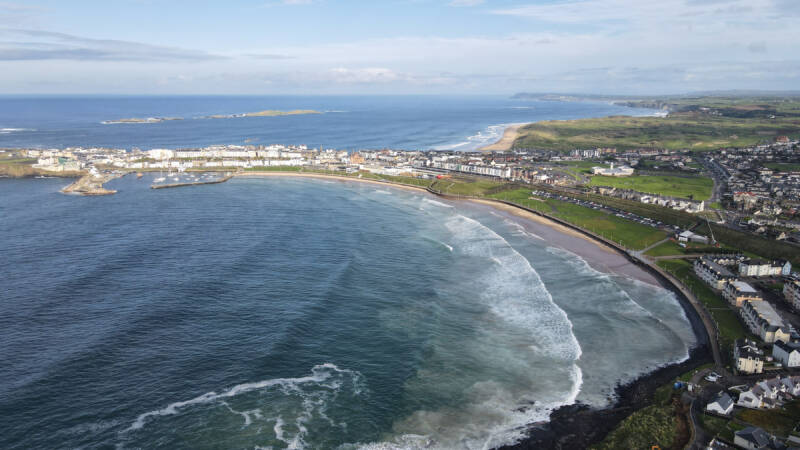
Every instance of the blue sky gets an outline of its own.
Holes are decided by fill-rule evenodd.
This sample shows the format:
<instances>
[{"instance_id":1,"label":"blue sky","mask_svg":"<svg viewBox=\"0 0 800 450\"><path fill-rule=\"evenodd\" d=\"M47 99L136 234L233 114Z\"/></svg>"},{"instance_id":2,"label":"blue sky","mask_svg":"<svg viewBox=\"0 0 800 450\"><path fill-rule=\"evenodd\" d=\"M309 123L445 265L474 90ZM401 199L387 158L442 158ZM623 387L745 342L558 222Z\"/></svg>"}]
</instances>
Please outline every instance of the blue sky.
<instances>
[{"instance_id":1,"label":"blue sky","mask_svg":"<svg viewBox=\"0 0 800 450\"><path fill-rule=\"evenodd\" d=\"M659 94L726 89L800 90L800 10L797 0L390 0L381 1L295 0L159 1L155 0L59 1L0 2L0 92L7 94L40 93L147 94L508 94L520 91L626 94Z\"/></svg>"}]
</instances>

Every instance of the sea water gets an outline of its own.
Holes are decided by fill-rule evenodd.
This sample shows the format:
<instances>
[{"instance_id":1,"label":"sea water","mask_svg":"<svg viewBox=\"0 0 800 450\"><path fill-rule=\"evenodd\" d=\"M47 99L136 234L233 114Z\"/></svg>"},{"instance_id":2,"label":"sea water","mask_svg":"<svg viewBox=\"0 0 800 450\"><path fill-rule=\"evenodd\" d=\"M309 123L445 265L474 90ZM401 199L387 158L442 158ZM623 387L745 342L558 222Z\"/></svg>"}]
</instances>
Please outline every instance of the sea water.
<instances>
[{"instance_id":1,"label":"sea water","mask_svg":"<svg viewBox=\"0 0 800 450\"><path fill-rule=\"evenodd\" d=\"M506 124L615 115L650 115L652 110L628 108L604 102L564 102L515 100L498 96L176 96L148 97L0 96L0 147L63 148L67 147L158 148L183 148L225 144L244 145L302 145L349 150L387 148L413 150L473 150L499 140ZM268 110L290 111L300 109L321 112L316 114L216 119L203 118L212 115L240 114ZM150 117L179 117L183 120L148 123L127 123L105 124L101 122L130 118L144 119Z\"/></svg>"},{"instance_id":2,"label":"sea water","mask_svg":"<svg viewBox=\"0 0 800 450\"><path fill-rule=\"evenodd\" d=\"M603 408L613 401L613 387L659 366L686 358L695 338L675 295L659 287L595 270L577 255L552 246L523 223L482 206L450 202L421 193L364 183L288 178L236 178L224 184L161 190L149 190L153 174L140 179L130 176L108 183L118 194L104 197L67 196L58 192L68 181L57 179L0 180L0 270L4 280L0 289L0 448L488 448L520 440L529 423L545 420L557 406L580 401Z\"/></svg>"}]
</instances>

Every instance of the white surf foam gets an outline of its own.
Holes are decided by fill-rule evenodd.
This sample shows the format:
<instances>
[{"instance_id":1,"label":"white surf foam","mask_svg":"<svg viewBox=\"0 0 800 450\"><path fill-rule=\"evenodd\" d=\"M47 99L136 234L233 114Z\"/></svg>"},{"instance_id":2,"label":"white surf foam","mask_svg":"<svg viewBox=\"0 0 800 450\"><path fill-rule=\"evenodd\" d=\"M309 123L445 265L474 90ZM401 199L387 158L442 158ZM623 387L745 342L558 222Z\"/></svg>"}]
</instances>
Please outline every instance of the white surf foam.
<instances>
[{"instance_id":1,"label":"white surf foam","mask_svg":"<svg viewBox=\"0 0 800 450\"><path fill-rule=\"evenodd\" d=\"M504 132L505 128L512 124L501 124L499 125L491 125L473 135L468 136L465 140L454 143L445 144L433 147L434 150L467 151L473 150L493 143L500 139Z\"/></svg>"},{"instance_id":2,"label":"white surf foam","mask_svg":"<svg viewBox=\"0 0 800 450\"><path fill-rule=\"evenodd\" d=\"M454 206L453 205L449 205L438 201L427 198L423 198L424 202L429 204L447 208L454 208Z\"/></svg>"},{"instance_id":3,"label":"white surf foam","mask_svg":"<svg viewBox=\"0 0 800 450\"><path fill-rule=\"evenodd\" d=\"M175 402L170 404L163 408L140 414L125 432L129 432L141 429L149 422L159 417L178 414L197 405L218 403L228 408L231 412L242 416L244 420L244 426L250 425L254 418L259 419L264 417L260 410L236 411L225 401L249 392L275 389L285 392L302 393L303 386L312 386L323 387L335 392L341 388L343 379L336 375L346 375L352 378L353 388L355 395L361 394L363 390L363 378L358 372L342 369L331 363L326 363L312 367L311 375L295 378L278 378L249 383L240 384L222 392L209 392L188 400ZM307 430L304 424L308 421L315 410L324 412L327 397L321 396L304 396L303 401L303 411L297 419L295 425L299 431L290 441L297 445L300 444ZM280 424L276 422L275 429L280 429ZM277 421L283 421L279 417Z\"/></svg>"},{"instance_id":4,"label":"white surf foam","mask_svg":"<svg viewBox=\"0 0 800 450\"><path fill-rule=\"evenodd\" d=\"M555 372L562 371L566 379L553 380L548 388L530 386L531 381L515 383L504 377L494 380L478 375L466 389L466 403L434 410L419 410L395 423L394 428L397 434L385 442L362 444L361 448L373 449L442 448L491 448L514 443L523 437L530 423L547 420L553 409L574 402L580 392L583 376L577 363L582 353L566 313L556 305L543 282L529 262L502 237L476 220L460 215L452 215L444 223L451 233L457 254L493 262L482 266L478 282L482 288L476 300L487 309L487 326L501 330L509 330L523 342L527 342L524 352L526 358L544 363ZM527 369L523 368L516 376L525 378ZM487 352L472 357L489 357ZM440 376L433 373L430 379L436 380ZM495 333L488 328L480 333ZM498 361L482 361L493 365ZM493 352L491 344L485 351Z\"/></svg>"}]
</instances>

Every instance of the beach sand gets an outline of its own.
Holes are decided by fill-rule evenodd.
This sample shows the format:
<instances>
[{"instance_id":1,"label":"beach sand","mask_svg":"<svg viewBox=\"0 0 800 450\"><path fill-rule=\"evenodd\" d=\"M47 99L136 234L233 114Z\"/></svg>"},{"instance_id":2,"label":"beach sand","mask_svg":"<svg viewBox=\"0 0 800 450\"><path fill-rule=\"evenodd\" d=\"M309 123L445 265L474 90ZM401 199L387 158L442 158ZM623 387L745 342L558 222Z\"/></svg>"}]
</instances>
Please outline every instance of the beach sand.
<instances>
[{"instance_id":1,"label":"beach sand","mask_svg":"<svg viewBox=\"0 0 800 450\"><path fill-rule=\"evenodd\" d=\"M484 200L471 199L467 201L472 203L485 205L515 221L525 227L527 231L542 238L546 242L552 246L566 250L577 255L583 259L593 268L601 272L621 275L654 285L662 286L662 283L647 271L630 261L615 249L580 232L525 210L501 203Z\"/></svg>"},{"instance_id":2,"label":"beach sand","mask_svg":"<svg viewBox=\"0 0 800 450\"><path fill-rule=\"evenodd\" d=\"M258 172L256 173L246 173L236 174L235 177L285 177L308 178L312 178L350 182L359 182L368 183L400 189L412 191L429 193L425 188L399 184L369 179L332 175L311 173L293 172Z\"/></svg>"},{"instance_id":3,"label":"beach sand","mask_svg":"<svg viewBox=\"0 0 800 450\"><path fill-rule=\"evenodd\" d=\"M519 128L527 124L512 124L505 128L502 138L493 144L488 145L478 149L481 151L507 151L511 149L513 144L519 133L518 132Z\"/></svg>"}]
</instances>

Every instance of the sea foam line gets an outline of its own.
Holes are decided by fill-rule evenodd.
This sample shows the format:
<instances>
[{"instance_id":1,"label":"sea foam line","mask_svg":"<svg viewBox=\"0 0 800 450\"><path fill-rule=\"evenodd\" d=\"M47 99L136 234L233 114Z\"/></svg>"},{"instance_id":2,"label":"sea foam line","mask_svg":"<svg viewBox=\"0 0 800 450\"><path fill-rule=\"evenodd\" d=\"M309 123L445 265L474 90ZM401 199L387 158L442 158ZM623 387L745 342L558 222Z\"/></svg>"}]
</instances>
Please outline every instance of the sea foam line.
<instances>
[{"instance_id":1,"label":"sea foam line","mask_svg":"<svg viewBox=\"0 0 800 450\"><path fill-rule=\"evenodd\" d=\"M497 271L499 276L507 281L520 276L528 276L532 282L536 298L544 298L546 307L541 309L542 304L537 304L538 309L531 309L531 304L513 304L514 295L505 295L500 291L500 296L505 301L497 303L496 298L492 299L490 310L499 317L515 325L538 332L547 327L554 327L549 336L537 335L547 343L537 350L544 351L552 357L559 358L572 363L570 369L571 389L558 401L540 405L529 411L512 413L510 422L492 429L485 441L495 446L505 443L513 443L523 436L525 426L534 421L546 418L549 412L561 406L574 403L579 395L583 381L582 371L577 363L582 353L580 345L574 333L573 326L565 311L556 304L541 278L528 260L522 255L505 239L493 230L478 221L462 215L455 215L446 224L456 236L461 236L466 242L457 244L459 251L477 256L482 256L494 261L493 270ZM513 283L495 283L494 290L503 289L504 285ZM481 240L478 235L489 236ZM533 314L536 320L530 320ZM563 325L567 329L559 329Z\"/></svg>"},{"instance_id":2,"label":"sea foam line","mask_svg":"<svg viewBox=\"0 0 800 450\"><path fill-rule=\"evenodd\" d=\"M256 390L278 386L295 386L307 383L320 383L331 378L331 372L346 373L354 375L357 381L360 376L357 372L338 368L335 364L327 363L312 367L312 374L308 376L295 378L278 378L249 383L239 384L221 393L209 392L185 401L174 402L163 408L141 414L125 432L141 429L145 424L148 418L155 417L173 415L178 413L180 409L195 405L212 403L216 401L237 396L237 395ZM360 393L357 387L356 394ZM232 411L238 414L243 413ZM330 386L334 388L339 386Z\"/></svg>"}]
</instances>

